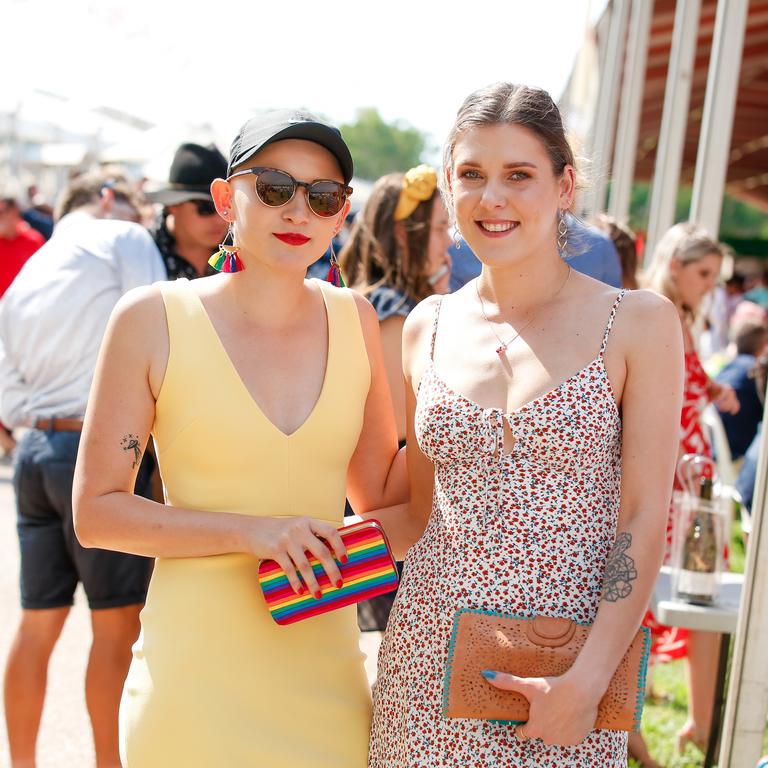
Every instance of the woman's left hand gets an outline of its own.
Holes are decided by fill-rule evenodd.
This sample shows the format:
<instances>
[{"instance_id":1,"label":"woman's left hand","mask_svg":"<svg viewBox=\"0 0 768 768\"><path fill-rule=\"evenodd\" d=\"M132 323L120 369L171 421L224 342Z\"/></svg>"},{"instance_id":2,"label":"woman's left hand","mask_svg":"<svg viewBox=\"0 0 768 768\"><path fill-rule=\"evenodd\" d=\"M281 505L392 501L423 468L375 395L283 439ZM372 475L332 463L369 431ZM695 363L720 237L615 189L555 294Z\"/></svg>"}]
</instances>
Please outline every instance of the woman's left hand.
<instances>
[{"instance_id":1,"label":"woman's left hand","mask_svg":"<svg viewBox=\"0 0 768 768\"><path fill-rule=\"evenodd\" d=\"M725 384L717 384L716 388L712 393L712 400L718 411L730 414L736 414L740 409L740 404L737 396L732 386Z\"/></svg>"},{"instance_id":2,"label":"woman's left hand","mask_svg":"<svg viewBox=\"0 0 768 768\"><path fill-rule=\"evenodd\" d=\"M530 702L529 721L516 729L516 737L521 740L540 739L547 745L569 746L580 744L594 728L597 715L597 708L601 697L590 693L584 686L566 675L546 678L524 678L501 672L486 671L482 674L490 684L500 689L513 691L522 695Z\"/></svg>"}]
</instances>

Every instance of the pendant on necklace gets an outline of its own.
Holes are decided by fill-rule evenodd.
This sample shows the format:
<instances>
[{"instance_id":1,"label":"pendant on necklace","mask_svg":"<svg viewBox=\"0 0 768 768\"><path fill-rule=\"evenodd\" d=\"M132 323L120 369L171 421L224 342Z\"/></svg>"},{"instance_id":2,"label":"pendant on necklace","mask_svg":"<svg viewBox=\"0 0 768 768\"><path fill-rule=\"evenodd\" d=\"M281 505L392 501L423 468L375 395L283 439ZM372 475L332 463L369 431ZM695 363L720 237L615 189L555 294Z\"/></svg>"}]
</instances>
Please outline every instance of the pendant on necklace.
<instances>
[{"instance_id":1,"label":"pendant on necklace","mask_svg":"<svg viewBox=\"0 0 768 768\"><path fill-rule=\"evenodd\" d=\"M505 355L507 349L507 345L502 343L496 350L496 352L501 358Z\"/></svg>"}]
</instances>

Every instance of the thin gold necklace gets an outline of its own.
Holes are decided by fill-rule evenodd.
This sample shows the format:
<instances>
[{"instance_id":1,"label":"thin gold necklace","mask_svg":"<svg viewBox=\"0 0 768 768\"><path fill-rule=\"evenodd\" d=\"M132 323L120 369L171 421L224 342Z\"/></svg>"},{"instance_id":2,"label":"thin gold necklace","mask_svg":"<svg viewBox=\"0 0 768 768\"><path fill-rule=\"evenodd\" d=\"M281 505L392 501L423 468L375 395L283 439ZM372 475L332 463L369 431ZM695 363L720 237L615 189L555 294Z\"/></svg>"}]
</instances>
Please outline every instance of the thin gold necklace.
<instances>
[{"instance_id":1,"label":"thin gold necklace","mask_svg":"<svg viewBox=\"0 0 768 768\"><path fill-rule=\"evenodd\" d=\"M505 342L496 331L492 322L487 316L485 310L483 300L479 290L479 279L475 281L476 291L480 306L482 316L488 324L492 332L499 342L500 346L495 351L500 358L505 355L508 348L534 320L536 316L536 311L524 325L515 334L509 341ZM550 303L561 293L569 279L572 269L568 264L568 270L565 278L562 283L552 297L538 307L538 310Z\"/></svg>"}]
</instances>

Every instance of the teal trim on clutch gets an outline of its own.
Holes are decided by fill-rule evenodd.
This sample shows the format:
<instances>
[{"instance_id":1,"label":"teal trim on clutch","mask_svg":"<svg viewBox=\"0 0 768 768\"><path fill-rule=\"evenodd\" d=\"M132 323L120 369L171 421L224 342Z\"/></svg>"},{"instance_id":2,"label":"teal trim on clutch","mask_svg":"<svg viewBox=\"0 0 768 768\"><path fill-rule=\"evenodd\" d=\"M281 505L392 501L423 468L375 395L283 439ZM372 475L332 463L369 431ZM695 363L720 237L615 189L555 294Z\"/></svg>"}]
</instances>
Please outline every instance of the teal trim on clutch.
<instances>
[{"instance_id":1,"label":"teal trim on clutch","mask_svg":"<svg viewBox=\"0 0 768 768\"><path fill-rule=\"evenodd\" d=\"M456 637L458 630L458 624L459 618L464 609L459 609L454 616L452 629L449 644L444 677L444 684L442 702L442 713L444 717L448 717L447 713L451 675L451 670L455 648Z\"/></svg>"},{"instance_id":2,"label":"teal trim on clutch","mask_svg":"<svg viewBox=\"0 0 768 768\"><path fill-rule=\"evenodd\" d=\"M442 713L444 717L448 717L447 713L453 660L460 616L465 613L476 614L512 619L531 619L531 616L507 614L479 609L464 609L457 610L454 616L453 625L449 646L443 685L443 704ZM524 724L525 721L503 720L487 720L489 722L506 725L517 725Z\"/></svg>"},{"instance_id":3,"label":"teal trim on clutch","mask_svg":"<svg viewBox=\"0 0 768 768\"><path fill-rule=\"evenodd\" d=\"M447 714L452 666L460 616L466 613L521 620L531 620L531 616L509 614L479 609L459 609L455 612L449 647L444 678L443 701L442 715L447 718ZM634 718L634 730L639 731L643 712L647 673L651 643L651 633L647 627L641 627L644 636L643 649L638 678L638 690ZM503 720L487 720L496 724L517 725L524 724L525 721ZM580 626L590 626L590 622L573 622Z\"/></svg>"},{"instance_id":4,"label":"teal trim on clutch","mask_svg":"<svg viewBox=\"0 0 768 768\"><path fill-rule=\"evenodd\" d=\"M639 733L641 725L641 720L643 712L646 687L647 672L649 660L651 644L651 633L649 628L645 627L641 627L644 637L643 650L638 678L638 687L634 719L634 731Z\"/></svg>"}]
</instances>

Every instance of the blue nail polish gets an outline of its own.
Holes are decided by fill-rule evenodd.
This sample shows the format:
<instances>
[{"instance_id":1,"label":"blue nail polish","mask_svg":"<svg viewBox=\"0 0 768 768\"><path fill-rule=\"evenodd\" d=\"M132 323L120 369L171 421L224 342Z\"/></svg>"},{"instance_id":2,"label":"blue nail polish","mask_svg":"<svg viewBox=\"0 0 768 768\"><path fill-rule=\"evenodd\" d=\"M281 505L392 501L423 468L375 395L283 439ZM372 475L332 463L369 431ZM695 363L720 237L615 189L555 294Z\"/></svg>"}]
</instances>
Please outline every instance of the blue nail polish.
<instances>
[{"instance_id":1,"label":"blue nail polish","mask_svg":"<svg viewBox=\"0 0 768 768\"><path fill-rule=\"evenodd\" d=\"M498 674L494 671L490 670L484 670L480 673L488 680L494 680Z\"/></svg>"}]
</instances>

